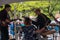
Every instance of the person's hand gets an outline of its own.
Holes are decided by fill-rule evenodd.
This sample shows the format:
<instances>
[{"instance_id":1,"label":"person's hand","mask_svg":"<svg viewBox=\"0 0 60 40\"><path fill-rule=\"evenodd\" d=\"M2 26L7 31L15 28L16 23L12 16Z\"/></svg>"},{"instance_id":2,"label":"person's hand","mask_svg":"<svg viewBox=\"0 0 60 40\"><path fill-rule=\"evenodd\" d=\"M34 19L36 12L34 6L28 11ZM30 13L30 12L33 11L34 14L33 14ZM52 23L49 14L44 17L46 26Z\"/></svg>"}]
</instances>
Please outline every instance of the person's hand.
<instances>
[{"instance_id":1,"label":"person's hand","mask_svg":"<svg viewBox=\"0 0 60 40\"><path fill-rule=\"evenodd\" d=\"M40 33L40 30L36 30L36 33Z\"/></svg>"},{"instance_id":2,"label":"person's hand","mask_svg":"<svg viewBox=\"0 0 60 40\"><path fill-rule=\"evenodd\" d=\"M2 26L5 26L6 24L3 20L2 22Z\"/></svg>"},{"instance_id":3,"label":"person's hand","mask_svg":"<svg viewBox=\"0 0 60 40\"><path fill-rule=\"evenodd\" d=\"M10 20L6 19L5 21L8 23L10 23Z\"/></svg>"}]
</instances>

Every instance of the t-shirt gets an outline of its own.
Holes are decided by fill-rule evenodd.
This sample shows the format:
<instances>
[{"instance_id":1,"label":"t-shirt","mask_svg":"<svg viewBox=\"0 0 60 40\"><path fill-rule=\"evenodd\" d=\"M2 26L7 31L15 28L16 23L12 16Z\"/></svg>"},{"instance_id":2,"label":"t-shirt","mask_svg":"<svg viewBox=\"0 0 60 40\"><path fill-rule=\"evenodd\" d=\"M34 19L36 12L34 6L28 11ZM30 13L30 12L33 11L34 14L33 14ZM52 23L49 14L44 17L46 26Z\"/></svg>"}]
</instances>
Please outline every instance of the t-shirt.
<instances>
[{"instance_id":1,"label":"t-shirt","mask_svg":"<svg viewBox=\"0 0 60 40\"><path fill-rule=\"evenodd\" d=\"M10 30L9 28L10 32L9 33L13 35L15 35L14 28L14 23L12 21L9 26Z\"/></svg>"},{"instance_id":2,"label":"t-shirt","mask_svg":"<svg viewBox=\"0 0 60 40\"><path fill-rule=\"evenodd\" d=\"M33 34L33 32L35 29L33 25L27 27L26 26L24 27L22 27L25 37L33 37L34 32Z\"/></svg>"},{"instance_id":3,"label":"t-shirt","mask_svg":"<svg viewBox=\"0 0 60 40\"><path fill-rule=\"evenodd\" d=\"M52 30L53 29L57 32L59 32L59 26L54 26L54 28L51 27L53 26L48 26L48 28L47 26L48 30Z\"/></svg>"},{"instance_id":4,"label":"t-shirt","mask_svg":"<svg viewBox=\"0 0 60 40\"><path fill-rule=\"evenodd\" d=\"M0 20L5 21L6 19L10 19L10 16L9 16L7 11L5 9L1 11L0 14Z\"/></svg>"},{"instance_id":5,"label":"t-shirt","mask_svg":"<svg viewBox=\"0 0 60 40\"><path fill-rule=\"evenodd\" d=\"M37 15L39 16L35 19L37 19L36 22L32 21L32 23L38 27L39 27L39 29L43 28L46 24L47 21L47 24L51 22L51 21L46 15L42 14L41 15Z\"/></svg>"}]
</instances>

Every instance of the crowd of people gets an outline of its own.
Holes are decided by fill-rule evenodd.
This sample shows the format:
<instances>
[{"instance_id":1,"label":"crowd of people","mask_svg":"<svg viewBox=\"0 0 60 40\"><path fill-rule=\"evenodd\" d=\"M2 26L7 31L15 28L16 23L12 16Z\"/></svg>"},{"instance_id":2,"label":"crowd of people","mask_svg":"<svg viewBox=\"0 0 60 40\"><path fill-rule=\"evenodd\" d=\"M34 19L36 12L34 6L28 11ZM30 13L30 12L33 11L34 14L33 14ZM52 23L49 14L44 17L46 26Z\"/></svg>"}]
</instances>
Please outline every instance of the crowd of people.
<instances>
[{"instance_id":1,"label":"crowd of people","mask_svg":"<svg viewBox=\"0 0 60 40\"><path fill-rule=\"evenodd\" d=\"M36 15L37 15L36 20L31 20L30 17L23 16L23 18L22 16L23 20L17 19L12 21L11 19L10 21L10 17L8 13L10 11L11 13L11 6L8 4L6 4L4 9L0 12L0 26L1 36L1 40L14 40L18 40L18 39L16 39L16 35L18 32L19 39L20 40L49 40L49 39L48 39L49 35L53 34L53 38L54 39L50 39L51 40L56 40L54 37L55 36L54 33L58 33L59 34L60 27L60 23L59 25L60 22L57 22L55 20L56 24L52 22L51 21L47 16L40 12L42 11L38 8L37 7L34 11Z\"/></svg>"}]
</instances>

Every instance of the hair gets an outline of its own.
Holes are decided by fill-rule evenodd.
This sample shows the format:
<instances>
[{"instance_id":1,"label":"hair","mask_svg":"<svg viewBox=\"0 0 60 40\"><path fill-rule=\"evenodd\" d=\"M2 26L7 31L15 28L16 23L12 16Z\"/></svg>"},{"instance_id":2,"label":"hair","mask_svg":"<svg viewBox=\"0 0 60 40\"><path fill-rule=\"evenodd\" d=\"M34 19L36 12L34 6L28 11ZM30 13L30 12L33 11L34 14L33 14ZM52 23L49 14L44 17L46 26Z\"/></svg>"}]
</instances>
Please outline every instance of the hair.
<instances>
[{"instance_id":1,"label":"hair","mask_svg":"<svg viewBox=\"0 0 60 40\"><path fill-rule=\"evenodd\" d=\"M7 8L12 7L8 4L5 4L5 8Z\"/></svg>"},{"instance_id":2,"label":"hair","mask_svg":"<svg viewBox=\"0 0 60 40\"><path fill-rule=\"evenodd\" d=\"M40 8L36 8L34 11L41 11Z\"/></svg>"},{"instance_id":3,"label":"hair","mask_svg":"<svg viewBox=\"0 0 60 40\"><path fill-rule=\"evenodd\" d=\"M29 17L24 17L25 21L24 21L26 25L32 24L29 22L31 21Z\"/></svg>"}]
</instances>

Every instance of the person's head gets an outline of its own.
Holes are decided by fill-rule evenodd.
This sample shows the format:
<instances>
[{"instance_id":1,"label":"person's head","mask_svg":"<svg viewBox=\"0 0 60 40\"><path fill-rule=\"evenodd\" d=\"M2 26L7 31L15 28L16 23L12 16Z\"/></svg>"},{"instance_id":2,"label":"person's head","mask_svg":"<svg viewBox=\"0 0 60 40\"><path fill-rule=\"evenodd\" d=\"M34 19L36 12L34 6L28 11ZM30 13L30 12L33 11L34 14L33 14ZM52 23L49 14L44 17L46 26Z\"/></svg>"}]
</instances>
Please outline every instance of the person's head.
<instances>
[{"instance_id":1,"label":"person's head","mask_svg":"<svg viewBox=\"0 0 60 40\"><path fill-rule=\"evenodd\" d=\"M31 23L31 21L29 17L24 17L24 24L26 25L30 25Z\"/></svg>"},{"instance_id":2,"label":"person's head","mask_svg":"<svg viewBox=\"0 0 60 40\"><path fill-rule=\"evenodd\" d=\"M10 11L11 11L11 6L8 4L5 5L5 10Z\"/></svg>"},{"instance_id":3,"label":"person's head","mask_svg":"<svg viewBox=\"0 0 60 40\"><path fill-rule=\"evenodd\" d=\"M38 8L33 11L38 15L42 14L41 13L41 10Z\"/></svg>"}]
</instances>

